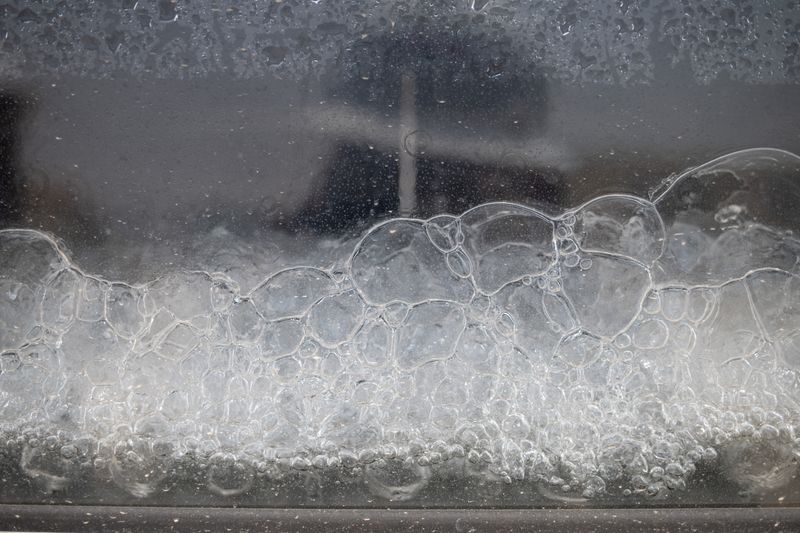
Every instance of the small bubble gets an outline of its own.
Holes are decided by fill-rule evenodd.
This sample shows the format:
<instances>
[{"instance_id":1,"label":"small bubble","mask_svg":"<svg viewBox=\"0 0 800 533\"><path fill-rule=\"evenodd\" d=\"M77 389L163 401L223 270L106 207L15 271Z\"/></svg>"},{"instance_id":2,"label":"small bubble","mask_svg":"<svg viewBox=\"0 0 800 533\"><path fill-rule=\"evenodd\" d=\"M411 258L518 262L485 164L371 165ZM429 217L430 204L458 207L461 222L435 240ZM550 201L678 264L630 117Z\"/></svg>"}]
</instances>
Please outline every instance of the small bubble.
<instances>
[{"instance_id":1,"label":"small bubble","mask_svg":"<svg viewBox=\"0 0 800 533\"><path fill-rule=\"evenodd\" d=\"M461 251L456 251L447 254L447 264L451 272L455 275L461 278L468 278L472 272L472 265L468 256Z\"/></svg>"},{"instance_id":2,"label":"small bubble","mask_svg":"<svg viewBox=\"0 0 800 533\"><path fill-rule=\"evenodd\" d=\"M626 348L630 346L632 342L631 337L625 333L620 333L614 340L614 345L620 348Z\"/></svg>"},{"instance_id":3,"label":"small bubble","mask_svg":"<svg viewBox=\"0 0 800 533\"><path fill-rule=\"evenodd\" d=\"M421 130L415 130L406 135L403 141L403 147L406 152L413 157L417 157L425 155L428 148L432 142L432 138L430 134Z\"/></svg>"},{"instance_id":4,"label":"small bubble","mask_svg":"<svg viewBox=\"0 0 800 533\"><path fill-rule=\"evenodd\" d=\"M71 459L76 457L78 452L77 447L71 445L66 445L61 448L60 452L62 456L66 459Z\"/></svg>"},{"instance_id":5,"label":"small bubble","mask_svg":"<svg viewBox=\"0 0 800 533\"><path fill-rule=\"evenodd\" d=\"M572 239L567 239L560 242L560 253L563 255L567 255L576 254L579 249L577 243Z\"/></svg>"},{"instance_id":6,"label":"small bubble","mask_svg":"<svg viewBox=\"0 0 800 533\"><path fill-rule=\"evenodd\" d=\"M563 262L565 267L572 268L577 267L581 260L577 253L572 254L563 256Z\"/></svg>"},{"instance_id":7,"label":"small bubble","mask_svg":"<svg viewBox=\"0 0 800 533\"><path fill-rule=\"evenodd\" d=\"M661 308L661 301L659 295L656 291L650 291L646 296L642 306L643 312L650 314L656 314L660 312Z\"/></svg>"}]
</instances>

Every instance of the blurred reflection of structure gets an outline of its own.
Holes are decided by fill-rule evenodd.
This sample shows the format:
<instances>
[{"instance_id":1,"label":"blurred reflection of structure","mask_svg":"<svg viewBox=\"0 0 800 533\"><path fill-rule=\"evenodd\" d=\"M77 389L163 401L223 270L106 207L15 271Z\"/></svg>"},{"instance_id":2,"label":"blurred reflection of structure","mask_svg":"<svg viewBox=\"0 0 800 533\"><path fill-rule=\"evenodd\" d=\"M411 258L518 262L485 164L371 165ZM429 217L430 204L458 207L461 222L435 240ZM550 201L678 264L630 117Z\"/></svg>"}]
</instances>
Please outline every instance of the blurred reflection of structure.
<instances>
[{"instance_id":1,"label":"blurred reflection of structure","mask_svg":"<svg viewBox=\"0 0 800 533\"><path fill-rule=\"evenodd\" d=\"M38 96L25 87L0 88L0 226L7 227L15 226L40 229L57 234L61 237L74 235L84 239L89 235L94 242L101 242L103 238L103 226L89 199L78 192L79 187L91 187L77 171L68 178L63 175L43 171L29 161L23 162L24 145L29 141L26 135L28 120L36 120Z\"/></svg>"},{"instance_id":2,"label":"blurred reflection of structure","mask_svg":"<svg viewBox=\"0 0 800 533\"><path fill-rule=\"evenodd\" d=\"M18 172L19 144L19 130L26 107L22 98L13 92L0 90L0 223L7 224L19 217L19 196L17 176Z\"/></svg>"},{"instance_id":3,"label":"blurred reflection of structure","mask_svg":"<svg viewBox=\"0 0 800 533\"><path fill-rule=\"evenodd\" d=\"M560 177L560 167L566 160L565 150L544 137L547 113L547 84L540 70L527 59L519 57L510 39L479 33L468 27L437 28L427 23L414 22L407 27L396 26L383 35L364 37L345 51L335 70L325 81L330 99L323 108L308 113L308 127L331 135L336 148L325 173L318 177L312 195L288 222L291 227L322 232L335 232L358 227L392 215L425 217L444 212L459 213L483 202L504 200L544 206L562 203L566 191Z\"/></svg>"}]
</instances>

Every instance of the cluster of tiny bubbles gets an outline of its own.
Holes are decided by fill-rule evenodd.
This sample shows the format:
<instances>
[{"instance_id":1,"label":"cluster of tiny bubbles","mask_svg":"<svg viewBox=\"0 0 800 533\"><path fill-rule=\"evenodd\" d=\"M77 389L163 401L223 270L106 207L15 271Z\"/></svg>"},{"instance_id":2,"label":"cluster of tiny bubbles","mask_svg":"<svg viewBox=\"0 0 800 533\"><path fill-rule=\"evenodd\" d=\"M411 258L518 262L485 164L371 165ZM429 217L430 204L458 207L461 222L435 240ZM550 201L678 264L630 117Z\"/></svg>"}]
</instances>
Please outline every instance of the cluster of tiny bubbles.
<instances>
[{"instance_id":1,"label":"cluster of tiny bubbles","mask_svg":"<svg viewBox=\"0 0 800 533\"><path fill-rule=\"evenodd\" d=\"M800 243L787 227L799 228L796 209L771 226L741 218L726 226L696 207L710 203L727 212L758 213L760 199L730 191L711 202L705 193L719 195L720 174L745 168L768 189L787 172L800 179L800 157L761 148L729 155L667 181L648 199L627 195L605 195L554 217L512 202L483 204L458 216L442 215L426 220L398 218L375 225L358 241L345 264L326 269L303 265L277 271L246 292L229 276L205 271L176 271L136 286L87 274L71 261L57 238L31 229L0 230L0 427L2 454L45 491L67 490L81 475L101 476L139 498L166 490L182 457L195 457L208 491L223 498L248 493L258 477L304 472L312 486L326 472L350 472L376 498L397 501L415 498L434 476L531 483L551 497L596 498L619 486L623 495L665 497L684 488L700 464L716 465L727 479L753 494L779 489L794 479L800 443L794 429L800 415Z\"/></svg>"},{"instance_id":2,"label":"cluster of tiny bubbles","mask_svg":"<svg viewBox=\"0 0 800 533\"><path fill-rule=\"evenodd\" d=\"M406 0L371 2L366 7L362 0L284 0L270 3L228 0L212 3L165 0L102 2L87 0L31 2L11 0L0 5L0 33L3 37L0 72L9 77L24 77L32 73L76 75L91 78L110 78L123 72L131 75L178 79L194 79L221 74L254 80L274 72L285 77L299 77L340 63L360 41L379 35L428 28L447 28L449 33L469 32L491 55L499 43L513 43L514 54L485 64L496 77L524 68L524 61L513 61L513 56L532 59L554 79L614 84L639 83L653 79L655 68L651 50L657 39L671 62L686 60L697 80L707 83L723 75L755 82L797 82L800 62L794 46L799 31L800 7L796 2L739 2L728 0L638 2L623 0L598 9L594 0L520 2L516 0L449 0L441 3ZM366 72L381 54L372 54L357 68Z\"/></svg>"}]
</instances>

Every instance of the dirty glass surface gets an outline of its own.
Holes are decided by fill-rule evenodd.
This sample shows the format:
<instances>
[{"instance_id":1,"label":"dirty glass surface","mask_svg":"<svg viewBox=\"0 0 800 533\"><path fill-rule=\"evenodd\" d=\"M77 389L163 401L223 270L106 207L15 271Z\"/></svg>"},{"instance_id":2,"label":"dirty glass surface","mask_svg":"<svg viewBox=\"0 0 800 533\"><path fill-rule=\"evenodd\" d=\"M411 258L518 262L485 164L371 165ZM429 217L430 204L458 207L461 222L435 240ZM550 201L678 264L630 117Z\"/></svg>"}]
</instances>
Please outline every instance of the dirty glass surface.
<instances>
[{"instance_id":1,"label":"dirty glass surface","mask_svg":"<svg viewBox=\"0 0 800 533\"><path fill-rule=\"evenodd\" d=\"M794 505L800 503L798 471L800 404L800 5L795 1L455 1L0 0L0 502L164 505L451 507Z\"/></svg>"}]
</instances>

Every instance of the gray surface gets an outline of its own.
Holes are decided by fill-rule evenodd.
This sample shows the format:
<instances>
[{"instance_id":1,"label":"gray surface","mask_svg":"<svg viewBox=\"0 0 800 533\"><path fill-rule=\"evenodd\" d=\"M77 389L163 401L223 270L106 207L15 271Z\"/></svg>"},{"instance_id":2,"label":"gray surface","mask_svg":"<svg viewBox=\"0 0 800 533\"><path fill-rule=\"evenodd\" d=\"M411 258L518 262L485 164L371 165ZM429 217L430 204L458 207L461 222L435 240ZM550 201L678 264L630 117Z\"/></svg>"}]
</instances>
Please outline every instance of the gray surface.
<instances>
[{"instance_id":1,"label":"gray surface","mask_svg":"<svg viewBox=\"0 0 800 533\"><path fill-rule=\"evenodd\" d=\"M75 506L23 506L1 505L0 510L0 524L10 531L218 531L222 529L242 531L454 531L458 533L487 531L498 532L514 531L569 532L590 531L599 532L666 531L671 532L694 531L754 532L758 531L791 532L800 529L800 510L796 508L719 508L520 510L443 510L299 509L163 508Z\"/></svg>"}]
</instances>

